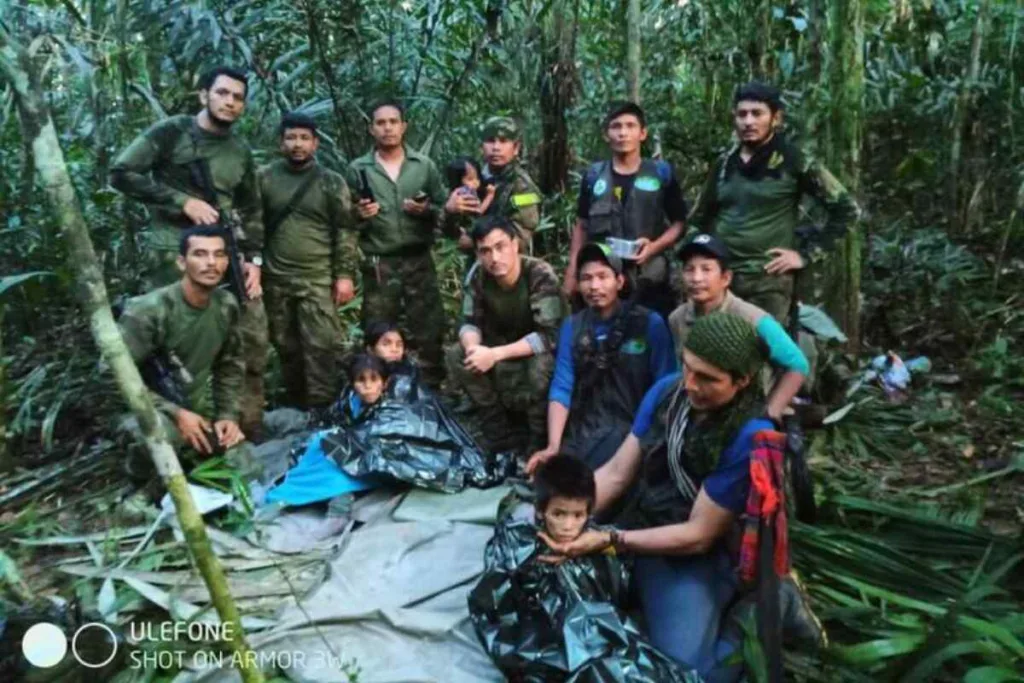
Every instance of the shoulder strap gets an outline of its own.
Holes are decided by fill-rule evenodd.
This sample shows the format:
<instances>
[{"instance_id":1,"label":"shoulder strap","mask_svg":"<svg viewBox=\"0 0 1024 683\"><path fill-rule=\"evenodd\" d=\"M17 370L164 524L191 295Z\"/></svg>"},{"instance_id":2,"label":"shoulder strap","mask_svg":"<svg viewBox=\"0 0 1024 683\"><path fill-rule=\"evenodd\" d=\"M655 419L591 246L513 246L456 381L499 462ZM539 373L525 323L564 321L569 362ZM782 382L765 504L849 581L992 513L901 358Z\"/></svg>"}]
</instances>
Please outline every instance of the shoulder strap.
<instances>
[{"instance_id":1,"label":"shoulder strap","mask_svg":"<svg viewBox=\"0 0 1024 683\"><path fill-rule=\"evenodd\" d=\"M309 175L294 192L285 206L265 222L265 233L267 240L301 202L312 186L321 177L321 169L317 165Z\"/></svg>"}]
</instances>

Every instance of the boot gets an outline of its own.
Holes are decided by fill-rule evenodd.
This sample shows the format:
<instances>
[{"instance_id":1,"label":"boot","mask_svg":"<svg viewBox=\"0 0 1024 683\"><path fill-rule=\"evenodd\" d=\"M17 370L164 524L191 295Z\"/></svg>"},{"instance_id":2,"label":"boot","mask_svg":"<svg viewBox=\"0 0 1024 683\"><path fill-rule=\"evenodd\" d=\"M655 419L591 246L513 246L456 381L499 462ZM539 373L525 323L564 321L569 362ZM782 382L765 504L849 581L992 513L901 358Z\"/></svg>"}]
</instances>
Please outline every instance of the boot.
<instances>
[{"instance_id":1,"label":"boot","mask_svg":"<svg viewBox=\"0 0 1024 683\"><path fill-rule=\"evenodd\" d=\"M810 599L794 570L789 575L781 579L779 585L779 597L783 634L785 639L802 643L806 643L818 647L827 647L828 641L826 630L811 608Z\"/></svg>"}]
</instances>

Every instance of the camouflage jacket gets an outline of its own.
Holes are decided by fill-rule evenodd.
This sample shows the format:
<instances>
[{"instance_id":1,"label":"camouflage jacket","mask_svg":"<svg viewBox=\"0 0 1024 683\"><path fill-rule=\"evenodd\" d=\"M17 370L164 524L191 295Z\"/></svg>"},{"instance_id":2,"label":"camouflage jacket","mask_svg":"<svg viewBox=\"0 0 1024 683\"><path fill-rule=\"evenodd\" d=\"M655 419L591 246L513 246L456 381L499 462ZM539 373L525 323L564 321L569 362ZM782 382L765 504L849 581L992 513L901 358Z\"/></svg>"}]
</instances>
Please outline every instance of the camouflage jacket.
<instances>
[{"instance_id":1,"label":"camouflage jacket","mask_svg":"<svg viewBox=\"0 0 1024 683\"><path fill-rule=\"evenodd\" d=\"M716 233L729 248L734 271L741 273L759 273L771 258L766 252L773 248L800 249L806 260L814 260L844 234L858 215L857 205L847 191L831 173L805 151L778 135L776 140L767 144L763 161L751 160L760 166L754 171L741 170L740 149L738 145L719 158L712 167L700 198L689 218L690 225L698 230ZM798 243L797 234L800 202L805 195L811 197L824 209L827 216L824 227L803 244Z\"/></svg>"},{"instance_id":2,"label":"camouflage jacket","mask_svg":"<svg viewBox=\"0 0 1024 683\"><path fill-rule=\"evenodd\" d=\"M463 324L460 334L468 328L479 331L485 345L494 346L512 343L526 338L535 353L550 352L555 348L561 322L567 310L557 277L552 267L543 260L521 255L521 276L514 289L507 292L499 290L496 281L477 263L467 277L467 286L463 299Z\"/></svg>"},{"instance_id":3,"label":"camouflage jacket","mask_svg":"<svg viewBox=\"0 0 1024 683\"><path fill-rule=\"evenodd\" d=\"M235 135L219 135L200 129L193 116L179 115L159 121L138 136L115 160L111 170L111 184L128 196L145 204L151 213L153 226L152 244L162 250L177 250L180 229L190 227L191 223L181 210L189 198L203 198L204 194L190 167L190 162L198 158L206 159L222 212L236 212L242 222L241 248L248 259L261 252L263 245L263 219L256 177L256 166L250 149Z\"/></svg>"},{"instance_id":4,"label":"camouflage jacket","mask_svg":"<svg viewBox=\"0 0 1024 683\"><path fill-rule=\"evenodd\" d=\"M237 421L244 374L241 337L238 325L240 309L236 300L227 290L217 289L212 292L210 304L205 309L196 309L185 301L181 283L177 282L129 300L118 324L134 361L139 364L155 354L174 354L189 376L180 379L188 385L180 387L190 400L188 406L179 406L151 391L156 408L172 417L182 407L214 420L226 419Z\"/></svg>"}]
</instances>

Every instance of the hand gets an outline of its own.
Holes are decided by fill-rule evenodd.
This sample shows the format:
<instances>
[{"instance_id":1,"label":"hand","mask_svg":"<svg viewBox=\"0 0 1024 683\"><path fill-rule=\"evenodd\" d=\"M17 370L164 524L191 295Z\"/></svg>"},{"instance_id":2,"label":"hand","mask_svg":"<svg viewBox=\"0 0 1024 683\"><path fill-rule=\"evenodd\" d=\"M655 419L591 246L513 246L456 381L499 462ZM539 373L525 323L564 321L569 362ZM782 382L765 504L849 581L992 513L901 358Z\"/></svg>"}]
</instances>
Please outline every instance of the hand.
<instances>
[{"instance_id":1,"label":"hand","mask_svg":"<svg viewBox=\"0 0 1024 683\"><path fill-rule=\"evenodd\" d=\"M217 223L219 219L219 215L218 211L205 201L197 198L191 198L186 200L182 208L183 213L191 220L194 225L213 225Z\"/></svg>"},{"instance_id":2,"label":"hand","mask_svg":"<svg viewBox=\"0 0 1024 683\"><path fill-rule=\"evenodd\" d=\"M486 213L494 199L496 191L495 185L489 184L486 188L484 197L480 204L480 214Z\"/></svg>"},{"instance_id":3,"label":"hand","mask_svg":"<svg viewBox=\"0 0 1024 683\"><path fill-rule=\"evenodd\" d=\"M644 265L648 260L657 255L657 251L654 249L652 241L649 238L641 237L634 241L640 246L634 259L638 265Z\"/></svg>"},{"instance_id":4,"label":"hand","mask_svg":"<svg viewBox=\"0 0 1024 683\"><path fill-rule=\"evenodd\" d=\"M482 374L491 370L498 360L497 354L493 348L481 345L477 345L465 351L465 356L464 367L471 372L478 374Z\"/></svg>"},{"instance_id":5,"label":"hand","mask_svg":"<svg viewBox=\"0 0 1024 683\"><path fill-rule=\"evenodd\" d=\"M332 295L333 302L337 306L345 304L352 300L355 296L355 291L353 279L346 277L335 279L333 284Z\"/></svg>"},{"instance_id":6,"label":"hand","mask_svg":"<svg viewBox=\"0 0 1024 683\"><path fill-rule=\"evenodd\" d=\"M245 437L237 422L230 420L220 420L214 423L214 428L218 441L219 445L226 449L232 448L243 441Z\"/></svg>"},{"instance_id":7,"label":"hand","mask_svg":"<svg viewBox=\"0 0 1024 683\"><path fill-rule=\"evenodd\" d=\"M356 206L359 217L363 220L367 220L372 218L380 212L380 206L377 202L367 199L360 199Z\"/></svg>"},{"instance_id":8,"label":"hand","mask_svg":"<svg viewBox=\"0 0 1024 683\"><path fill-rule=\"evenodd\" d=\"M526 465L525 470L527 475L532 476L538 467L558 453L558 446L550 444L542 450L537 451L531 455Z\"/></svg>"},{"instance_id":9,"label":"hand","mask_svg":"<svg viewBox=\"0 0 1024 683\"><path fill-rule=\"evenodd\" d=\"M457 188L449 196L444 208L447 213L452 214L481 214L481 209L480 200L475 196L461 194Z\"/></svg>"},{"instance_id":10,"label":"hand","mask_svg":"<svg viewBox=\"0 0 1024 683\"><path fill-rule=\"evenodd\" d=\"M426 197L421 200L407 199L403 201L403 210L410 215L418 216L426 214L430 208L430 202L429 197Z\"/></svg>"},{"instance_id":11,"label":"hand","mask_svg":"<svg viewBox=\"0 0 1024 683\"><path fill-rule=\"evenodd\" d=\"M471 237L463 231L458 240L458 248L463 251L474 251L475 246L473 241Z\"/></svg>"},{"instance_id":12,"label":"hand","mask_svg":"<svg viewBox=\"0 0 1024 683\"><path fill-rule=\"evenodd\" d=\"M180 435L193 449L202 454L212 454L213 449L207 437L207 433L211 430L211 425L206 419L199 415L181 407L175 417L176 425Z\"/></svg>"},{"instance_id":13,"label":"hand","mask_svg":"<svg viewBox=\"0 0 1024 683\"><path fill-rule=\"evenodd\" d=\"M251 263L243 263L243 269L245 280L246 293L249 298L254 300L260 298L263 292L261 285L261 268Z\"/></svg>"},{"instance_id":14,"label":"hand","mask_svg":"<svg viewBox=\"0 0 1024 683\"><path fill-rule=\"evenodd\" d=\"M781 275L794 270L799 270L803 268L805 264L802 256L796 250L781 248L768 249L767 254L774 257L764 268L765 272L772 275Z\"/></svg>"},{"instance_id":15,"label":"hand","mask_svg":"<svg viewBox=\"0 0 1024 683\"><path fill-rule=\"evenodd\" d=\"M571 298L577 289L577 281L574 264L570 263L565 272L563 280L562 289L563 294L568 298Z\"/></svg>"},{"instance_id":16,"label":"hand","mask_svg":"<svg viewBox=\"0 0 1024 683\"><path fill-rule=\"evenodd\" d=\"M573 541L561 543L555 541L543 531L538 531L538 535L557 555L541 555L536 559L551 564L559 564L569 558L578 557L602 551L611 546L611 531L587 530Z\"/></svg>"}]
</instances>

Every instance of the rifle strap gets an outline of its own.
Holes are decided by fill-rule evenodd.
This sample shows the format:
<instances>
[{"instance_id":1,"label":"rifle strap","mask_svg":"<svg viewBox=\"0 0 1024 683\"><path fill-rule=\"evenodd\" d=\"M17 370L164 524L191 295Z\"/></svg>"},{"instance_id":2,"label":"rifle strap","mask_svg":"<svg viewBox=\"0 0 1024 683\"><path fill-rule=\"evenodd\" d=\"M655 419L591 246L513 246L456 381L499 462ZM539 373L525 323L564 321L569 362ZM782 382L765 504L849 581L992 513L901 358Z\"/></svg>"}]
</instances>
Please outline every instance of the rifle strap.
<instances>
[{"instance_id":1,"label":"rifle strap","mask_svg":"<svg viewBox=\"0 0 1024 683\"><path fill-rule=\"evenodd\" d=\"M265 222L265 241L269 241L270 238L276 230L301 202L313 185L321 177L321 169L317 165L302 182L292 195L286 205Z\"/></svg>"}]
</instances>

